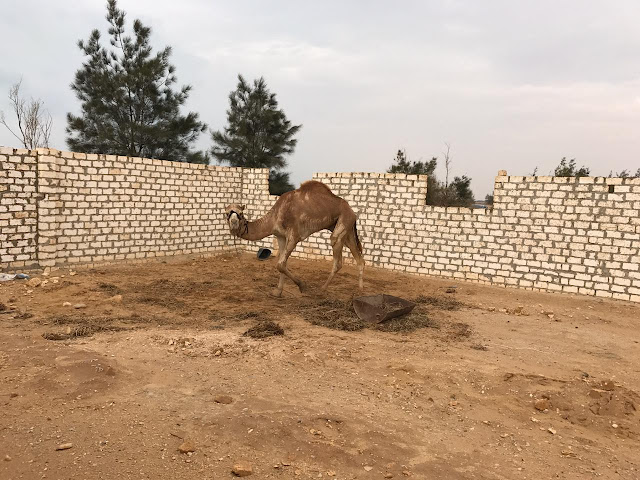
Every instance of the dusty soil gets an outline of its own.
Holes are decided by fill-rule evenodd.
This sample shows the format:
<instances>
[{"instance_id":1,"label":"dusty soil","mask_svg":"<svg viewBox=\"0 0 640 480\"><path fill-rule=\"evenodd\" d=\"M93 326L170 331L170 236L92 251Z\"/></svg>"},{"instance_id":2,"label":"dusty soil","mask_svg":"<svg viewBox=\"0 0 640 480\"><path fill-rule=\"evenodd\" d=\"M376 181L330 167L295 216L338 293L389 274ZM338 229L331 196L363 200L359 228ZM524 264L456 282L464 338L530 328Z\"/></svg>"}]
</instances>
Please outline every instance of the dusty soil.
<instances>
[{"instance_id":1,"label":"dusty soil","mask_svg":"<svg viewBox=\"0 0 640 480\"><path fill-rule=\"evenodd\" d=\"M453 479L640 478L640 305L582 297L536 293L396 274L372 269L366 271L366 294L388 293L418 302L412 314L383 329L359 324L349 307L357 282L355 269L347 265L324 296L301 295L289 283L281 300L267 295L277 282L274 260L261 262L250 256L232 256L210 259L184 260L51 273L39 287L16 281L0 284L0 479L86 479L231 478L235 463L251 467L254 478L380 479L384 478ZM330 268L329 262L290 261L290 266L317 290ZM259 324L257 331L271 333L258 340L243 334Z\"/></svg>"}]
</instances>

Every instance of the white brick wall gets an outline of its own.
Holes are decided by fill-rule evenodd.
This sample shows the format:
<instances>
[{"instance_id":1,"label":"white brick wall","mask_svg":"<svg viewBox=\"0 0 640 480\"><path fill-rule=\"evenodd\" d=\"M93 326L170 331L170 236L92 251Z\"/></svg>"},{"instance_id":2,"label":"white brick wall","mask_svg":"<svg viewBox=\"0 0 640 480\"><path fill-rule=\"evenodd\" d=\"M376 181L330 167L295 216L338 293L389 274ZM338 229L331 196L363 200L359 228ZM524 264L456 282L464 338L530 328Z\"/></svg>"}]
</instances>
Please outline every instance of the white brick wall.
<instances>
[{"instance_id":1,"label":"white brick wall","mask_svg":"<svg viewBox=\"0 0 640 480\"><path fill-rule=\"evenodd\" d=\"M449 277L536 290L560 291L635 301L640 300L640 179L536 177L500 176L496 178L493 210L433 207L425 204L427 181L423 176L362 173L318 173L313 178L328 185L334 192L347 200L359 215L358 226L368 265L419 274ZM305 258L332 258L327 232L319 232L301 244L293 254ZM256 207L263 212L274 202L268 199ZM614 185L614 193L609 192L609 185Z\"/></svg>"},{"instance_id":2,"label":"white brick wall","mask_svg":"<svg viewBox=\"0 0 640 480\"><path fill-rule=\"evenodd\" d=\"M26 150L0 147L0 271L9 267L22 268L31 267L36 265L37 231L37 164L35 155Z\"/></svg>"},{"instance_id":3,"label":"white brick wall","mask_svg":"<svg viewBox=\"0 0 640 480\"><path fill-rule=\"evenodd\" d=\"M528 177L500 176L496 178L493 210L425 206L427 177L414 175L365 173L317 173L314 178L327 184L334 192L347 200L359 216L358 227L368 265L424 275L433 275L529 289L559 291L614 298L640 302L640 179ZM33 151L0 148L0 269L11 269L133 261L175 254L212 254L239 246L254 252L261 246L276 247L272 237L255 243L232 239L224 218L224 207L230 203L246 203L248 218L257 219L269 210L277 198L268 194L268 170L182 164L168 161L43 150ZM304 258L331 258L327 232L319 232L298 246L294 255Z\"/></svg>"}]
</instances>

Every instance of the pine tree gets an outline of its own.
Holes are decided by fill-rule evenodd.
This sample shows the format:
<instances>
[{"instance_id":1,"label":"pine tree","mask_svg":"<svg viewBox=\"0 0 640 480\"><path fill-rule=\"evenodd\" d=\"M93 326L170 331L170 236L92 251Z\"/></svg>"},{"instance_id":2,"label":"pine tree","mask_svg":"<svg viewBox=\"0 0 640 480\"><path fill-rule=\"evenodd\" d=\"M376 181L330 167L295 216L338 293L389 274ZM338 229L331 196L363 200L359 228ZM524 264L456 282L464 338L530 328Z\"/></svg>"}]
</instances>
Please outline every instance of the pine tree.
<instances>
[{"instance_id":1,"label":"pine tree","mask_svg":"<svg viewBox=\"0 0 640 480\"><path fill-rule=\"evenodd\" d=\"M430 161L410 161L407 157L405 151L399 149L394 160L394 164L386 171L389 173L401 173L417 175L427 175L427 196L426 203L433 206L437 200L436 197L439 191L439 187L438 182L435 176L435 170L437 166L437 158L433 157Z\"/></svg>"},{"instance_id":2,"label":"pine tree","mask_svg":"<svg viewBox=\"0 0 640 480\"><path fill-rule=\"evenodd\" d=\"M470 207L474 204L474 198L473 193L470 187L471 179L465 175L461 177L454 177L454 181L450 185L455 193L453 196L454 200L453 205L457 206Z\"/></svg>"},{"instance_id":3,"label":"pine tree","mask_svg":"<svg viewBox=\"0 0 640 480\"><path fill-rule=\"evenodd\" d=\"M554 176L559 177L581 177L590 176L590 171L588 167L583 166L579 168L576 166L576 162L575 158L567 161L566 157L563 157L560 162L560 164L556 167L554 172Z\"/></svg>"},{"instance_id":4,"label":"pine tree","mask_svg":"<svg viewBox=\"0 0 640 480\"><path fill-rule=\"evenodd\" d=\"M67 114L67 142L70 149L80 152L113 154L200 163L208 163L208 154L190 149L192 144L207 127L197 119L199 114L192 112L182 116L179 109L187 101L191 86L173 89L176 82L175 67L169 63L172 47L167 47L153 55L150 43L151 30L136 19L133 24L133 37L125 35L125 12L118 9L116 0L108 0L106 18L109 24L110 49L102 46L100 33L96 28L87 41L79 41L78 46L88 58L77 72L71 87L81 103L81 115Z\"/></svg>"},{"instance_id":5,"label":"pine tree","mask_svg":"<svg viewBox=\"0 0 640 480\"><path fill-rule=\"evenodd\" d=\"M640 167L634 174L625 169L620 172L615 173L615 177L624 178L640 178ZM613 171L610 171L609 176L609 177L613 177L614 176Z\"/></svg>"},{"instance_id":6,"label":"pine tree","mask_svg":"<svg viewBox=\"0 0 640 480\"><path fill-rule=\"evenodd\" d=\"M289 180L289 174L283 170L287 165L286 156L294 152L297 142L294 136L300 129L302 125L292 125L281 108L279 109L275 94L270 93L263 78L254 81L252 86L239 74L237 88L229 94L230 107L227 111L227 125L223 130L211 133L214 144L211 150L212 155L219 161L237 167L270 169L270 193L279 195L293 188Z\"/></svg>"},{"instance_id":7,"label":"pine tree","mask_svg":"<svg viewBox=\"0 0 640 480\"><path fill-rule=\"evenodd\" d=\"M402 150L398 150L393 165L386 171L389 173L401 173L417 175L427 175L427 195L426 202L428 205L441 206L458 206L471 207L473 203L473 194L470 186L472 180L465 175L461 177L455 177L451 184L446 184L438 180L435 175L435 171L437 167L437 156L428 161L412 161L407 158L406 153Z\"/></svg>"},{"instance_id":8,"label":"pine tree","mask_svg":"<svg viewBox=\"0 0 640 480\"><path fill-rule=\"evenodd\" d=\"M402 150L398 150L394 163L387 171L389 173L401 173L432 176L434 173L437 166L437 158L433 157L430 161L426 162L420 161L411 161L407 159L406 152Z\"/></svg>"}]
</instances>

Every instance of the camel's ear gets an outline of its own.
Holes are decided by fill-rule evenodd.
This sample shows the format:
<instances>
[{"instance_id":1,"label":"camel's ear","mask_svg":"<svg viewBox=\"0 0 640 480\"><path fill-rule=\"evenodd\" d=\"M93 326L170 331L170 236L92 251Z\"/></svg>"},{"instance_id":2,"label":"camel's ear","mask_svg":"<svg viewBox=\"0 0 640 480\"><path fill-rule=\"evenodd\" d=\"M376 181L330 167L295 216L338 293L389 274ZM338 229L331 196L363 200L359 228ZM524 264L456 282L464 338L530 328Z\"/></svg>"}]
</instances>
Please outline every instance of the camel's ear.
<instances>
[{"instance_id":1,"label":"camel's ear","mask_svg":"<svg viewBox=\"0 0 640 480\"><path fill-rule=\"evenodd\" d=\"M243 212L246 207L246 204L242 204L244 205L240 205L241 212L242 210Z\"/></svg>"}]
</instances>

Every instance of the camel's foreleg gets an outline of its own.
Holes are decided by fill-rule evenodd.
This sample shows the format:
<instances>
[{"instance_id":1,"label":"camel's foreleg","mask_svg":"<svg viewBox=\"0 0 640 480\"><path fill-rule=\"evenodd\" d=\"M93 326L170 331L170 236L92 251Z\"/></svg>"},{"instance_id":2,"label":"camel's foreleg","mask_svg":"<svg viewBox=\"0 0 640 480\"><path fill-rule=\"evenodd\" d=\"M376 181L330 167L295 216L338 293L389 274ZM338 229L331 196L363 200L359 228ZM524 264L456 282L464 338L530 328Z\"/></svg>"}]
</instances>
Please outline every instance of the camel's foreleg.
<instances>
[{"instance_id":1,"label":"camel's foreleg","mask_svg":"<svg viewBox=\"0 0 640 480\"><path fill-rule=\"evenodd\" d=\"M305 291L305 287L302 281L297 277L293 275L287 267L287 262L298 241L292 238L282 238L278 237L279 249L279 256L277 268L280 273L280 277L278 286L274 292L275 296L280 296L284 285L284 278L285 276L289 278L297 285L301 292Z\"/></svg>"},{"instance_id":2,"label":"camel's foreleg","mask_svg":"<svg viewBox=\"0 0 640 480\"><path fill-rule=\"evenodd\" d=\"M283 294L282 293L286 276L284 272L280 272L278 286L272 291L272 295L279 297ZM279 264L285 252L286 246L286 237L277 236L278 246L278 262Z\"/></svg>"}]
</instances>

